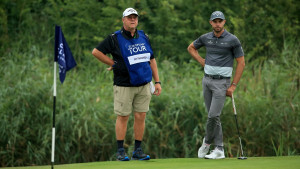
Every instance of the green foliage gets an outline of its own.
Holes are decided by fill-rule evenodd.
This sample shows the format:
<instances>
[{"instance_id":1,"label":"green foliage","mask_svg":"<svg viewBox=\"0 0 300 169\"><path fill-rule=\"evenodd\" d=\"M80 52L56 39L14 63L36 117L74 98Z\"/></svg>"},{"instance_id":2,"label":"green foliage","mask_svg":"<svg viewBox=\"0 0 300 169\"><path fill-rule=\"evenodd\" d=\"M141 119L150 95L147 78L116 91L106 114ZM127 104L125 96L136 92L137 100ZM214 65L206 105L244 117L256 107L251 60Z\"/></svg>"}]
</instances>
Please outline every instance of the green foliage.
<instances>
[{"instance_id":1,"label":"green foliage","mask_svg":"<svg viewBox=\"0 0 300 169\"><path fill-rule=\"evenodd\" d=\"M97 61L91 54L92 49L109 34L121 28L122 11L128 7L135 7L140 15L138 28L144 30L149 36L158 62L159 72L163 90L161 96L152 98L151 107L146 120L146 128L143 147L153 158L196 157L196 152L202 142L207 117L202 94L202 84L203 69L189 55L186 50L187 46L198 37L211 29L208 22L211 12L218 10L223 11L227 19L226 28L241 40L245 53L246 69L236 91L236 104L242 141L245 146L245 152L248 156L299 155L300 151L299 94L300 83L299 58L299 18L298 14L299 2L294 0L265 1L239 0L229 1L225 0L213 1L179 0L161 1L157 0L83 1L59 0L1 0L0 5L0 80L0 166L14 166L50 164L51 151L52 115L54 24L60 25L78 64L76 68L68 72L66 80L63 85L58 82L57 91L56 138L55 163L66 163L113 160L116 147L115 141L112 87L112 73L107 71L105 65ZM239 155L239 146L230 98L225 103L222 119L226 155L230 157ZM133 120L131 116L125 144L129 155L133 148ZM200 49L200 54L205 57L205 49Z\"/></svg>"},{"instance_id":2,"label":"green foliage","mask_svg":"<svg viewBox=\"0 0 300 169\"><path fill-rule=\"evenodd\" d=\"M214 5L208 0L199 2L194 0L179 0L163 1L149 0L111 1L107 0L101 1L79 1L63 0L14 1L1 1L0 6L1 28L1 52L8 52L13 49L8 44L13 42L17 49L22 51L37 43L43 46L48 46L53 39L54 25L56 24L62 26L66 38L71 41L70 45L77 60L85 59L81 57L86 49L92 49L109 34L121 28L122 24L122 11L129 6L136 8L140 14L138 28L144 30L149 36L156 55L160 55L164 59L169 59L179 62L187 62L190 58L186 53L186 47L194 40L211 29L208 21L211 13L216 10L220 10L224 12L227 19L226 28L240 39L247 55L246 59L252 61L262 58L279 57L282 51L283 41L298 41L299 29L300 29L298 11L299 2L294 0L265 1L240 1L236 0L232 1L224 0L215 1Z\"/></svg>"}]
</instances>

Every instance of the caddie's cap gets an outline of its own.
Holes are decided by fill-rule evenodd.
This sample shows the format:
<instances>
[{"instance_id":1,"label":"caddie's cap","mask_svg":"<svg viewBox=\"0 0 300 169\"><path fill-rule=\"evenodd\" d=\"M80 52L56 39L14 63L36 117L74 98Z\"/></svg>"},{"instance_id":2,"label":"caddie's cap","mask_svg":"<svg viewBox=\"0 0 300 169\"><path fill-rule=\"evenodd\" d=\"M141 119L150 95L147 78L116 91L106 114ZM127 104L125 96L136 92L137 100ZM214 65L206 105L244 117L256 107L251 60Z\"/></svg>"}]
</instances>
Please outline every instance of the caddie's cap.
<instances>
[{"instance_id":1,"label":"caddie's cap","mask_svg":"<svg viewBox=\"0 0 300 169\"><path fill-rule=\"evenodd\" d=\"M225 20L225 18L224 14L220 11L216 11L212 13L210 19L211 21L218 18L224 20Z\"/></svg>"},{"instance_id":2,"label":"caddie's cap","mask_svg":"<svg viewBox=\"0 0 300 169\"><path fill-rule=\"evenodd\" d=\"M123 12L123 17L128 16L132 14L134 14L138 16L138 12L134 9L132 8L128 8L124 10L126 11Z\"/></svg>"}]
</instances>

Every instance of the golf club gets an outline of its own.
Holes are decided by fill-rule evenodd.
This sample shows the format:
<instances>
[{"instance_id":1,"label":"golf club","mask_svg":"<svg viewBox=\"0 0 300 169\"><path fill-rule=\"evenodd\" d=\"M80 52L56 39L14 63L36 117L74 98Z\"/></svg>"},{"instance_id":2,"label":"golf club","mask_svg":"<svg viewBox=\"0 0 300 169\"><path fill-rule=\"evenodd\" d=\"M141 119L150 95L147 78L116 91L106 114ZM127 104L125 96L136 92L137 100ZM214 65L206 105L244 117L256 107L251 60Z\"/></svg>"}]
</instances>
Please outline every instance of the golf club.
<instances>
[{"instance_id":1,"label":"golf club","mask_svg":"<svg viewBox=\"0 0 300 169\"><path fill-rule=\"evenodd\" d=\"M242 145L241 139L240 135L239 130L237 119L236 107L235 106L234 97L232 93L232 101L233 107L235 118L237 130L239 138L240 145L241 151L241 155L243 156L237 158L243 160L247 159L248 158L244 156Z\"/></svg>"}]
</instances>

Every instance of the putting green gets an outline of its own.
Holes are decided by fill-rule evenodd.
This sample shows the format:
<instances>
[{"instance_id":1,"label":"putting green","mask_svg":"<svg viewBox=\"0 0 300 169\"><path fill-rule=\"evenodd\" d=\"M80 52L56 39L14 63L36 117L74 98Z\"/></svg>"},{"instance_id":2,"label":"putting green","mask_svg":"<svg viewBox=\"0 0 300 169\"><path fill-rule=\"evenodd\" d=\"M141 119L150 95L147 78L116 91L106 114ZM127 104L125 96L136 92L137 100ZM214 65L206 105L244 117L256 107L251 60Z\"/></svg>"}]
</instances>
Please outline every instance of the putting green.
<instances>
[{"instance_id":1,"label":"putting green","mask_svg":"<svg viewBox=\"0 0 300 169\"><path fill-rule=\"evenodd\" d=\"M113 161L98 162L73 164L57 165L54 166L54 169L217 169L278 169L300 169L300 156L287 156L285 157L251 157L246 160L239 160L235 158L229 158L218 160L209 160L193 158L183 158L161 159L152 159L148 161L129 161L125 162ZM51 169L51 166L41 166L21 167L17 167L1 168L4 169Z\"/></svg>"}]
</instances>

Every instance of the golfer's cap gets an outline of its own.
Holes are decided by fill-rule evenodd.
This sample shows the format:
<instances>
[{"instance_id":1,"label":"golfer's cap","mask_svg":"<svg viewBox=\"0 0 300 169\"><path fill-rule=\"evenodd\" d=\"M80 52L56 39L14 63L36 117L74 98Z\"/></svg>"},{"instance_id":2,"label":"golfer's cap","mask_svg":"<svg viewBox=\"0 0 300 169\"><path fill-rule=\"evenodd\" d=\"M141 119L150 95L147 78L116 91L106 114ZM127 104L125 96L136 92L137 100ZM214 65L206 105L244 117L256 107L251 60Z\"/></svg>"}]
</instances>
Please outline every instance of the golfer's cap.
<instances>
[{"instance_id":1,"label":"golfer's cap","mask_svg":"<svg viewBox=\"0 0 300 169\"><path fill-rule=\"evenodd\" d=\"M224 20L225 20L225 18L224 14L220 11L216 11L212 13L210 19L211 21L218 18Z\"/></svg>"},{"instance_id":2,"label":"golfer's cap","mask_svg":"<svg viewBox=\"0 0 300 169\"><path fill-rule=\"evenodd\" d=\"M128 16L132 14L134 14L138 16L138 12L134 9L132 8L128 8L124 10L126 11L123 12L123 17Z\"/></svg>"}]
</instances>

